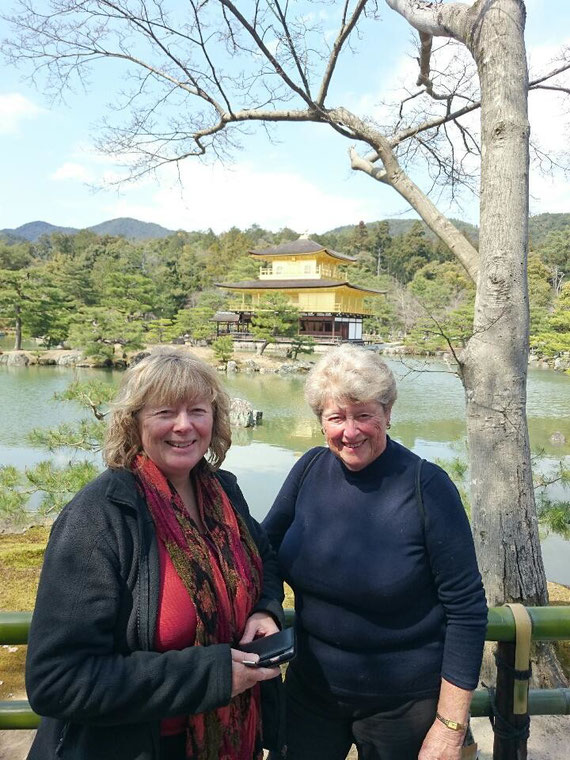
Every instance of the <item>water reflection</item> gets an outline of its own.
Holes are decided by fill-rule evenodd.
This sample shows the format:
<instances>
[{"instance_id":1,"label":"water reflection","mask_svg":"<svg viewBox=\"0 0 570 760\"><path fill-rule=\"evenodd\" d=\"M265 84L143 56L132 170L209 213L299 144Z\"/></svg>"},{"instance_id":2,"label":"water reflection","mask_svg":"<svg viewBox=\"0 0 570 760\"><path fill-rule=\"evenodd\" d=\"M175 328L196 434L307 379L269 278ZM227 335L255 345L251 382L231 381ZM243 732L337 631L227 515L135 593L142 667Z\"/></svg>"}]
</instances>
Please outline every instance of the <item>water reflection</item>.
<instances>
[{"instance_id":1,"label":"water reflection","mask_svg":"<svg viewBox=\"0 0 570 760\"><path fill-rule=\"evenodd\" d=\"M227 377L226 386L232 396L247 399L255 408L263 411L263 423L254 429L235 430L225 466L234 471L256 517L263 518L289 470L299 456L309 448L323 443L320 425L303 399L304 377L284 377L273 374L236 374ZM465 429L463 389L458 378L446 371L445 365L433 361L429 365L438 372L410 372L410 362L403 363L389 362L398 379L398 399L394 408L391 432L395 438L425 458L448 460L458 456L465 457ZM49 427L78 419L83 413L71 403L57 403L52 400L53 393L62 391L74 378L87 379L94 377L114 385L118 384L121 373L104 370L70 369L55 367L10 368L0 365L0 463L25 467L51 456L44 451L32 448L26 441L26 433L36 427ZM540 469L553 468L560 458L570 461L570 377L549 371L533 370L529 373L528 402L529 425L532 447L544 450L547 456ZM543 543L548 578L570 584L570 543L550 534ZM550 443L550 436L558 431L565 435L567 443L561 447ZM77 455L70 452L58 452L57 459L62 464ZM425 362L411 364L413 368L425 369Z\"/></svg>"},{"instance_id":2,"label":"water reflection","mask_svg":"<svg viewBox=\"0 0 570 760\"><path fill-rule=\"evenodd\" d=\"M390 364L398 379L398 398L392 414L393 433L406 446L415 450L419 440L442 444L445 449L450 444L458 444L465 439L465 414L463 389L457 375L444 371L446 366L435 361L429 364L436 372L411 371L411 367L425 368L426 362L402 363L393 360ZM264 411L264 422L252 436L236 439L236 445L242 445L255 440L296 450L304 440L306 448L321 441L319 424L303 399L303 377L292 378L275 375L229 375L225 384L232 395L247 399L254 407ZM570 454L570 377L561 374L532 369L529 373L528 405L529 425L532 446L553 458L559 458ZM554 432L563 432L568 444L562 446L551 443L550 438Z\"/></svg>"}]
</instances>

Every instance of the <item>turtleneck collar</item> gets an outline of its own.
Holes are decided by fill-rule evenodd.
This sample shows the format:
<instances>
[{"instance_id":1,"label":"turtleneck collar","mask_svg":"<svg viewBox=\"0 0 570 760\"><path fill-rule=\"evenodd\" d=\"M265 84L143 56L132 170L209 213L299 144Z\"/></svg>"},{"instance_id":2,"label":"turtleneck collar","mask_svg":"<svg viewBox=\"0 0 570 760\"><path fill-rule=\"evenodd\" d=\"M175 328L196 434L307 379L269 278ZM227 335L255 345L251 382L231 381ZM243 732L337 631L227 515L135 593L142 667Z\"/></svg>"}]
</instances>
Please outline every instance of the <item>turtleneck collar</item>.
<instances>
[{"instance_id":1,"label":"turtleneck collar","mask_svg":"<svg viewBox=\"0 0 570 760\"><path fill-rule=\"evenodd\" d=\"M348 481L353 482L364 482L370 479L375 479L387 470L393 457L396 444L391 440L389 436L386 436L387 442L386 447L382 453L374 460L369 464L360 470L356 471L351 470L344 464L340 458L336 457L339 465Z\"/></svg>"}]
</instances>

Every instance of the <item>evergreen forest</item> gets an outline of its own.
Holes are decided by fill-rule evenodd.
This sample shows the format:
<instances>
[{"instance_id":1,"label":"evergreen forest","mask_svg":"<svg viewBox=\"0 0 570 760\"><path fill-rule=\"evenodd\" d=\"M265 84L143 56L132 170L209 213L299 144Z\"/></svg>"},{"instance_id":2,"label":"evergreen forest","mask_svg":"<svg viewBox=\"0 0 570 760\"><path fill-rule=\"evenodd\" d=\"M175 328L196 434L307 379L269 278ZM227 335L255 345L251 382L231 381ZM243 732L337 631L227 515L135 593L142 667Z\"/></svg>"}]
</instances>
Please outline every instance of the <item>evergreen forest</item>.
<instances>
[{"instance_id":1,"label":"evergreen forest","mask_svg":"<svg viewBox=\"0 0 570 760\"><path fill-rule=\"evenodd\" d=\"M13 335L15 345L28 338L47 348L59 346L81 349L96 362L107 363L114 357L117 344L126 352L151 344L184 340L194 342L213 339L216 329L211 319L215 311L227 309L231 294L216 287L214 283L257 278L259 263L248 257L248 251L295 240L299 233L286 227L275 234L256 225L244 230L234 228L222 233L177 231L160 238L136 239L89 230L52 232L30 241L12 234L0 236L0 331ZM346 277L353 283L385 291L385 296L369 298L372 315L365 321L366 334L376 341L401 341L417 352L430 353L442 350L460 350L471 334L475 288L447 247L433 237L421 221L388 220L340 228L311 238L325 246L355 257L358 263L346 267ZM531 317L531 349L536 356L550 361L570 349L570 214L544 214L530 219L531 241L528 270ZM477 243L477 229L463 224L464 231Z\"/></svg>"}]
</instances>

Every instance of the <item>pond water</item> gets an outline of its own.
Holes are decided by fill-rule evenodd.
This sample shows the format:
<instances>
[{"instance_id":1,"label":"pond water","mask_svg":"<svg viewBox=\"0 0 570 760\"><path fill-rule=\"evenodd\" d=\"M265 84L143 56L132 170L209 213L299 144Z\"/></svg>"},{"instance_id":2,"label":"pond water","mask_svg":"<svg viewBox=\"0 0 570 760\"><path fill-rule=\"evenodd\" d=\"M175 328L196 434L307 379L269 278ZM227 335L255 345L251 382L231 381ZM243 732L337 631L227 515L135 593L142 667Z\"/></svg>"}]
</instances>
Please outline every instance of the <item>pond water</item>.
<instances>
[{"instance_id":1,"label":"pond water","mask_svg":"<svg viewBox=\"0 0 570 760\"><path fill-rule=\"evenodd\" d=\"M234 430L233 443L223 466L236 474L254 515L259 519L265 515L286 475L297 458L309 448L323 443L320 426L303 399L303 376L285 377L273 374L229 375L224 381L230 395L246 399L263 412L263 423L254 429ZM466 455L463 391L459 379L440 362L388 361L398 380L398 399L392 412L392 437L429 460L448 460ZM52 401L53 394L63 390L73 378L85 379L96 377L115 386L120 381L121 372L53 367L12 368L1 365L0 370L0 464L11 464L20 467L29 466L51 456L62 464L77 454L62 451L52 455L27 443L26 435L32 428L53 426L82 417L82 411L73 404ZM531 370L529 374L528 395L529 428L533 450L543 450L540 466L545 471L552 470L561 459L570 464L570 377L547 370ZM548 579L570 585L570 543L558 536L544 534L543 552ZM561 446L552 444L549 437L556 432L564 433L567 443Z\"/></svg>"},{"instance_id":2,"label":"pond water","mask_svg":"<svg viewBox=\"0 0 570 760\"><path fill-rule=\"evenodd\" d=\"M6 334L0 332L0 350L5 351L10 351L14 349L14 334ZM24 338L22 342L22 348L28 350L33 350L38 348L38 344L36 340L32 339Z\"/></svg>"}]
</instances>

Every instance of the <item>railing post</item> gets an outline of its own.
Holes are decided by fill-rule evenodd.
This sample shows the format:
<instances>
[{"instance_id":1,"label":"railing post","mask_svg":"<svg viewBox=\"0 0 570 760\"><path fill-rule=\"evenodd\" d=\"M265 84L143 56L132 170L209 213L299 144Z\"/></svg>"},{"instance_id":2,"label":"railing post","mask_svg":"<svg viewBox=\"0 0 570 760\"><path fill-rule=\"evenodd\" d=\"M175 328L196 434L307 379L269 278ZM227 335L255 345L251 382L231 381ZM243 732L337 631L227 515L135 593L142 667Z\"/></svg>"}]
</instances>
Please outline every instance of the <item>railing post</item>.
<instances>
[{"instance_id":1,"label":"railing post","mask_svg":"<svg viewBox=\"0 0 570 760\"><path fill-rule=\"evenodd\" d=\"M515 644L511 642L499 642L496 650L498 662L495 701L496 707L493 750L493 760L527 760L527 739L515 735L508 737L509 728L514 729L513 734L524 726L528 720L528 715L514 715L513 710Z\"/></svg>"},{"instance_id":2,"label":"railing post","mask_svg":"<svg viewBox=\"0 0 570 760\"><path fill-rule=\"evenodd\" d=\"M530 674L530 645L532 634L532 621L525 607L520 604L508 604L514 619L515 627L515 642L500 642L496 651L497 679L494 722L494 741L493 760L527 760L527 743L529 732L529 723L528 690Z\"/></svg>"}]
</instances>

